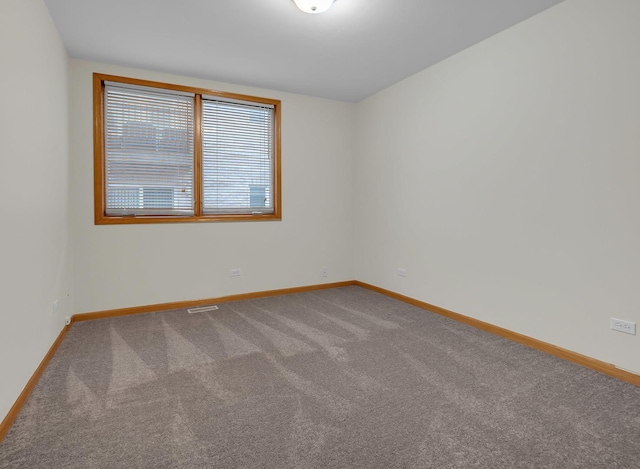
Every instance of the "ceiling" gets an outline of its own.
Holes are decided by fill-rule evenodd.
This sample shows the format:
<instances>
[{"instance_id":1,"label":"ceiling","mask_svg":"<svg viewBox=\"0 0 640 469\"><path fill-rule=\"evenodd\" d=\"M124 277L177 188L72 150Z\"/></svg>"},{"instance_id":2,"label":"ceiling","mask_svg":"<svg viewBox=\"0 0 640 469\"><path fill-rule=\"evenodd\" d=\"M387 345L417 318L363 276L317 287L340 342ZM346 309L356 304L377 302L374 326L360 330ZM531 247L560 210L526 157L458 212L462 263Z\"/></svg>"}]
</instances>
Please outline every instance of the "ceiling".
<instances>
[{"instance_id":1,"label":"ceiling","mask_svg":"<svg viewBox=\"0 0 640 469\"><path fill-rule=\"evenodd\" d=\"M313 15L300 12L291 0L108 0L45 0L70 56L74 58L153 70L332 99L356 102L554 5L563 0L339 0L325 13Z\"/></svg>"}]
</instances>

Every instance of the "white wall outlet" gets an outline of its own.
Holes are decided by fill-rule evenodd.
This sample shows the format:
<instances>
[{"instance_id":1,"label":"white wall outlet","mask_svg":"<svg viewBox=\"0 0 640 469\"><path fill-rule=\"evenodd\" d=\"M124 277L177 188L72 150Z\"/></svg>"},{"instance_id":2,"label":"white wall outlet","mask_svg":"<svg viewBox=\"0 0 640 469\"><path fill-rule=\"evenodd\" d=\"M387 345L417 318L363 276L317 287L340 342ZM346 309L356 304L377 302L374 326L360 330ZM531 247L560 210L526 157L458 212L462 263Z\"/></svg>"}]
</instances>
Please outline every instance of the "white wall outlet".
<instances>
[{"instance_id":1,"label":"white wall outlet","mask_svg":"<svg viewBox=\"0 0 640 469\"><path fill-rule=\"evenodd\" d=\"M397 275L401 277L407 277L407 272L405 268L398 268L397 271Z\"/></svg>"},{"instance_id":2,"label":"white wall outlet","mask_svg":"<svg viewBox=\"0 0 640 469\"><path fill-rule=\"evenodd\" d=\"M71 324L71 316L66 316L65 319L65 325L67 325L67 326Z\"/></svg>"},{"instance_id":3,"label":"white wall outlet","mask_svg":"<svg viewBox=\"0 0 640 469\"><path fill-rule=\"evenodd\" d=\"M239 268L235 268L230 270L230 276L233 277L237 277L242 275L241 269Z\"/></svg>"},{"instance_id":4,"label":"white wall outlet","mask_svg":"<svg viewBox=\"0 0 640 469\"><path fill-rule=\"evenodd\" d=\"M324 267L321 270L321 276L323 277L327 277L328 275L328 268Z\"/></svg>"},{"instance_id":5,"label":"white wall outlet","mask_svg":"<svg viewBox=\"0 0 640 469\"><path fill-rule=\"evenodd\" d=\"M610 321L610 329L614 330L629 334L636 335L636 323L619 319L611 318Z\"/></svg>"},{"instance_id":6,"label":"white wall outlet","mask_svg":"<svg viewBox=\"0 0 640 469\"><path fill-rule=\"evenodd\" d=\"M59 311L59 307L60 303L59 299L57 299L53 302L52 307L52 313L55 314Z\"/></svg>"}]
</instances>

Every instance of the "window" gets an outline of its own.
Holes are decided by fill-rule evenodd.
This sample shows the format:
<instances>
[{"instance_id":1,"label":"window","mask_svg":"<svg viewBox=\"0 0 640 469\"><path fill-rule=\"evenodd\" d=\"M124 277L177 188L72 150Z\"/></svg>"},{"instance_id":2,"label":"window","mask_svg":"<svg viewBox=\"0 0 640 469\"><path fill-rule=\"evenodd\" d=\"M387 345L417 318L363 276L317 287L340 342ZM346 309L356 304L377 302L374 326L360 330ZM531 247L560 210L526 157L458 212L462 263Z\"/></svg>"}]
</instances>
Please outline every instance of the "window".
<instances>
[{"instance_id":1,"label":"window","mask_svg":"<svg viewBox=\"0 0 640 469\"><path fill-rule=\"evenodd\" d=\"M201 89L98 74L94 74L94 156L95 224L179 222L237 220L281 220L280 173L280 101Z\"/></svg>"}]
</instances>

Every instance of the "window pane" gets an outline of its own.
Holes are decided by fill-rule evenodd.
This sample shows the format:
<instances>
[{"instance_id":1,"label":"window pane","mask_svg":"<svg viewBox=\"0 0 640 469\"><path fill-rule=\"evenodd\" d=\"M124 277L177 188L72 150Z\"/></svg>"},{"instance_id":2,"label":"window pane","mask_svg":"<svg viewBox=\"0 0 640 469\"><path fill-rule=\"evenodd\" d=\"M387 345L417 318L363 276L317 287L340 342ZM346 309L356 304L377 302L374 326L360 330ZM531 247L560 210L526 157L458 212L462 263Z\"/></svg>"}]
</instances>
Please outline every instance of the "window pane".
<instances>
[{"instance_id":1,"label":"window pane","mask_svg":"<svg viewBox=\"0 0 640 469\"><path fill-rule=\"evenodd\" d=\"M105 84L105 120L106 178L106 215L126 214L193 215L194 107L193 95L172 94L147 88Z\"/></svg>"},{"instance_id":2,"label":"window pane","mask_svg":"<svg viewBox=\"0 0 640 469\"><path fill-rule=\"evenodd\" d=\"M273 124L274 112L272 107L246 102L228 101L209 99L203 99L202 106L203 214L249 213L258 212L266 214L274 212L273 195Z\"/></svg>"}]
</instances>

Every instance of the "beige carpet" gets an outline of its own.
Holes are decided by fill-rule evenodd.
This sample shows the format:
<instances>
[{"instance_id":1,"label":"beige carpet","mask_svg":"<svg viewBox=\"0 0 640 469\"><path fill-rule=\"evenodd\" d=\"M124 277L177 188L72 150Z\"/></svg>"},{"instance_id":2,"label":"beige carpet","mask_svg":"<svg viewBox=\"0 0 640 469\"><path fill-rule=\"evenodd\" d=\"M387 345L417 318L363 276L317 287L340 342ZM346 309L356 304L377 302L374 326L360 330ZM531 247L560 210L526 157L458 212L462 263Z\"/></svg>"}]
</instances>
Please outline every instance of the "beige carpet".
<instances>
[{"instance_id":1,"label":"beige carpet","mask_svg":"<svg viewBox=\"0 0 640 469\"><path fill-rule=\"evenodd\" d=\"M547 468L640 468L640 392L639 388L358 287L344 288L224 304L216 312L195 314L173 311L85 322L74 325L0 448L0 468Z\"/></svg>"}]
</instances>

